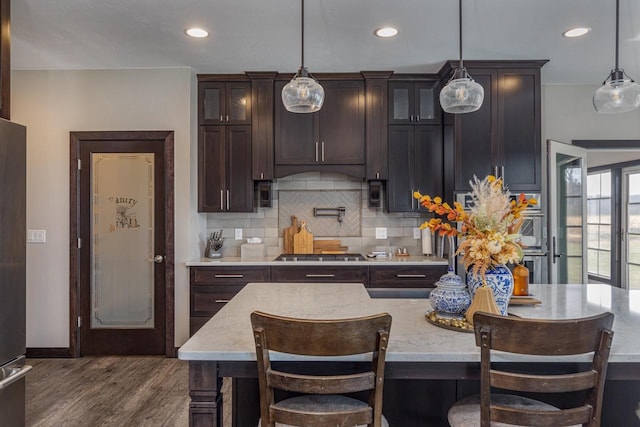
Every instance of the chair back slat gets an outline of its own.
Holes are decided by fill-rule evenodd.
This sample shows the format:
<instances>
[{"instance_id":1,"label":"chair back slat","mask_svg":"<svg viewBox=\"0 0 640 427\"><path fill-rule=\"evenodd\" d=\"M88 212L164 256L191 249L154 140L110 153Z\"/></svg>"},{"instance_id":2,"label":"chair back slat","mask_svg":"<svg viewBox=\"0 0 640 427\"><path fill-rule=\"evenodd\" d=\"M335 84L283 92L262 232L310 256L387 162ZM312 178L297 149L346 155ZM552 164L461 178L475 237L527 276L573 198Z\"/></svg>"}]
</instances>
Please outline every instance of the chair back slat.
<instances>
[{"instance_id":1,"label":"chair back slat","mask_svg":"<svg viewBox=\"0 0 640 427\"><path fill-rule=\"evenodd\" d=\"M378 331L390 330L391 316L387 314L363 317L354 319L324 320L294 319L257 312L253 312L251 318L254 328L264 328L268 349L275 351L299 355L322 356L336 356L360 354L371 352L376 350L379 338Z\"/></svg>"},{"instance_id":2,"label":"chair back slat","mask_svg":"<svg viewBox=\"0 0 640 427\"><path fill-rule=\"evenodd\" d=\"M591 418L592 409L589 405L565 410L547 411L514 410L510 407L496 405L491 408L492 421L517 425L533 425L556 426L571 426L585 424L589 422Z\"/></svg>"},{"instance_id":3,"label":"chair back slat","mask_svg":"<svg viewBox=\"0 0 640 427\"><path fill-rule=\"evenodd\" d=\"M524 374L491 370L491 386L493 387L517 391L527 391L541 393L560 393L577 391L590 389L596 386L598 374L595 370L587 371L570 374L554 375L542 375Z\"/></svg>"},{"instance_id":4,"label":"chair back slat","mask_svg":"<svg viewBox=\"0 0 640 427\"><path fill-rule=\"evenodd\" d=\"M551 321L547 320L497 316L491 316L486 313L479 312L479 316L482 316L482 325L491 329L492 343L492 349L514 353L534 355L572 355L588 353L596 350L600 341L600 334L594 334L592 331L611 330L613 322L613 314L605 313L588 318L578 319L557 320ZM480 346L480 328L475 326L476 345Z\"/></svg>"},{"instance_id":5,"label":"chair back slat","mask_svg":"<svg viewBox=\"0 0 640 427\"><path fill-rule=\"evenodd\" d=\"M267 371L267 379L268 385L274 388L288 391L311 394L327 394L350 393L374 389L375 385L375 374L371 372L347 375L325 376L320 377L315 376L295 374L278 371L272 369Z\"/></svg>"}]
</instances>

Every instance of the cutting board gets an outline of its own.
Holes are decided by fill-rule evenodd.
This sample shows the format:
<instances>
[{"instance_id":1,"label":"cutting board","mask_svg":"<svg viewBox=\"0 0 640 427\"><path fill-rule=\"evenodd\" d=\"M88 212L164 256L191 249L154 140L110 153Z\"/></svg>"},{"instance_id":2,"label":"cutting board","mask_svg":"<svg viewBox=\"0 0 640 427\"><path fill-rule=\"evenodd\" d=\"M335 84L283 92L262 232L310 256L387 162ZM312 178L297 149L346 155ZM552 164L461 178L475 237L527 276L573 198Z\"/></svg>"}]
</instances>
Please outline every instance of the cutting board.
<instances>
[{"instance_id":1,"label":"cutting board","mask_svg":"<svg viewBox=\"0 0 640 427\"><path fill-rule=\"evenodd\" d=\"M294 254L293 238L295 234L299 232L300 228L298 226L298 222L296 217L292 215L292 224L288 227L283 230L283 254Z\"/></svg>"},{"instance_id":2,"label":"cutting board","mask_svg":"<svg viewBox=\"0 0 640 427\"><path fill-rule=\"evenodd\" d=\"M330 251L341 250L341 240L325 239L319 240L317 239L313 241L313 252L318 254L328 250Z\"/></svg>"},{"instance_id":3,"label":"cutting board","mask_svg":"<svg viewBox=\"0 0 640 427\"><path fill-rule=\"evenodd\" d=\"M294 254L313 254L313 234L308 231L306 227L306 223L302 222L300 229L300 231L293 236L293 244Z\"/></svg>"}]
</instances>

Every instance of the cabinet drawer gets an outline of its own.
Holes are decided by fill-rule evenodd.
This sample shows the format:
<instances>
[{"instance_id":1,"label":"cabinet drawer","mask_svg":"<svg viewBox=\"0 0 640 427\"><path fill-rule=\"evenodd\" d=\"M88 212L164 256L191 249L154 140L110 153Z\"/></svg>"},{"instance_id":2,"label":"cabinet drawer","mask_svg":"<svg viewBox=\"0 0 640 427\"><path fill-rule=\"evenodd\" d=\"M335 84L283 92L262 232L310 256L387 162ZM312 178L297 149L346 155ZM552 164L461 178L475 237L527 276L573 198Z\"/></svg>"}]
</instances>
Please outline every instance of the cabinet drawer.
<instances>
[{"instance_id":1,"label":"cabinet drawer","mask_svg":"<svg viewBox=\"0 0 640 427\"><path fill-rule=\"evenodd\" d=\"M250 282L262 282L269 281L270 271L269 267L239 267L191 267L190 272L192 286L215 285L243 285Z\"/></svg>"},{"instance_id":2,"label":"cabinet drawer","mask_svg":"<svg viewBox=\"0 0 640 427\"><path fill-rule=\"evenodd\" d=\"M434 287L439 278L447 272L447 266L443 265L441 266L378 266L370 268L370 287L399 287L403 288L420 287Z\"/></svg>"},{"instance_id":3,"label":"cabinet drawer","mask_svg":"<svg viewBox=\"0 0 640 427\"><path fill-rule=\"evenodd\" d=\"M244 287L244 285L238 285L234 286L218 286L196 287L192 287L191 292L191 316L211 316L216 313Z\"/></svg>"},{"instance_id":4,"label":"cabinet drawer","mask_svg":"<svg viewBox=\"0 0 640 427\"><path fill-rule=\"evenodd\" d=\"M271 268L271 280L274 282L339 282L360 283L367 284L368 280L368 268L365 266L361 267L355 266L294 266L280 267L276 266Z\"/></svg>"}]
</instances>

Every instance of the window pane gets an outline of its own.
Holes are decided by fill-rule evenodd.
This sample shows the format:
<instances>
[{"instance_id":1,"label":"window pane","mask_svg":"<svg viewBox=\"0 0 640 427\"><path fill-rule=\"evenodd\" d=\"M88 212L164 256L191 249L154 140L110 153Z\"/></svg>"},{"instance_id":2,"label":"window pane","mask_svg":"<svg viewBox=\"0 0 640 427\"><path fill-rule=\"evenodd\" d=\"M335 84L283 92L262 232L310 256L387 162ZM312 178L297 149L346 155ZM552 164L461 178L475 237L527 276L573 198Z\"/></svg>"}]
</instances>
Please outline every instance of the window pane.
<instances>
[{"instance_id":1,"label":"window pane","mask_svg":"<svg viewBox=\"0 0 640 427\"><path fill-rule=\"evenodd\" d=\"M591 224L595 224L599 223L600 215L599 210L600 204L600 200L597 199L593 200L587 200L587 222Z\"/></svg>"},{"instance_id":2,"label":"window pane","mask_svg":"<svg viewBox=\"0 0 640 427\"><path fill-rule=\"evenodd\" d=\"M588 252L588 273L593 274L598 274L598 251L593 249L589 249Z\"/></svg>"},{"instance_id":3,"label":"window pane","mask_svg":"<svg viewBox=\"0 0 640 427\"><path fill-rule=\"evenodd\" d=\"M579 284L583 282L582 271L582 258L568 258L567 261L567 283L572 284Z\"/></svg>"},{"instance_id":4,"label":"window pane","mask_svg":"<svg viewBox=\"0 0 640 427\"><path fill-rule=\"evenodd\" d=\"M611 197L611 172L601 173L601 197Z\"/></svg>"},{"instance_id":5,"label":"window pane","mask_svg":"<svg viewBox=\"0 0 640 427\"><path fill-rule=\"evenodd\" d=\"M640 236L636 235L628 235L628 262L640 264Z\"/></svg>"},{"instance_id":6,"label":"window pane","mask_svg":"<svg viewBox=\"0 0 640 427\"><path fill-rule=\"evenodd\" d=\"M627 225L629 233L640 233L640 205L628 205L628 217L627 219L628 225Z\"/></svg>"},{"instance_id":7,"label":"window pane","mask_svg":"<svg viewBox=\"0 0 640 427\"><path fill-rule=\"evenodd\" d=\"M572 256L582 256L582 229L578 227L572 228L567 228L566 232L567 236L567 255Z\"/></svg>"},{"instance_id":8,"label":"window pane","mask_svg":"<svg viewBox=\"0 0 640 427\"><path fill-rule=\"evenodd\" d=\"M640 289L640 266L636 265L630 265L628 266L629 270L629 275L628 288L631 289Z\"/></svg>"},{"instance_id":9,"label":"window pane","mask_svg":"<svg viewBox=\"0 0 640 427\"><path fill-rule=\"evenodd\" d=\"M611 224L611 199L609 198L599 200L599 208L600 218L599 222L603 224Z\"/></svg>"},{"instance_id":10,"label":"window pane","mask_svg":"<svg viewBox=\"0 0 640 427\"><path fill-rule=\"evenodd\" d=\"M600 197L600 178L601 174L592 174L587 176L587 198L595 198Z\"/></svg>"},{"instance_id":11,"label":"window pane","mask_svg":"<svg viewBox=\"0 0 640 427\"><path fill-rule=\"evenodd\" d=\"M598 256L598 275L605 277L610 278L611 274L610 252L603 251L599 251Z\"/></svg>"},{"instance_id":12,"label":"window pane","mask_svg":"<svg viewBox=\"0 0 640 427\"><path fill-rule=\"evenodd\" d=\"M640 202L640 174L629 174L629 202Z\"/></svg>"},{"instance_id":13,"label":"window pane","mask_svg":"<svg viewBox=\"0 0 640 427\"><path fill-rule=\"evenodd\" d=\"M608 225L601 225L599 228L599 249L610 250L611 248L611 227Z\"/></svg>"},{"instance_id":14,"label":"window pane","mask_svg":"<svg viewBox=\"0 0 640 427\"><path fill-rule=\"evenodd\" d=\"M582 169L580 160L574 160L571 165L567 165L564 172L565 173L566 191L567 196L573 196L582 197L582 177L581 173Z\"/></svg>"},{"instance_id":15,"label":"window pane","mask_svg":"<svg viewBox=\"0 0 640 427\"><path fill-rule=\"evenodd\" d=\"M587 226L587 237L588 241L587 246L588 248L597 249L599 248L599 227L600 226L591 224Z\"/></svg>"},{"instance_id":16,"label":"window pane","mask_svg":"<svg viewBox=\"0 0 640 427\"><path fill-rule=\"evenodd\" d=\"M581 204L582 204L581 198L577 198L568 198L566 202L566 210L567 208L566 217L566 224L569 226L578 226L582 224L582 217L581 219L582 208Z\"/></svg>"}]
</instances>

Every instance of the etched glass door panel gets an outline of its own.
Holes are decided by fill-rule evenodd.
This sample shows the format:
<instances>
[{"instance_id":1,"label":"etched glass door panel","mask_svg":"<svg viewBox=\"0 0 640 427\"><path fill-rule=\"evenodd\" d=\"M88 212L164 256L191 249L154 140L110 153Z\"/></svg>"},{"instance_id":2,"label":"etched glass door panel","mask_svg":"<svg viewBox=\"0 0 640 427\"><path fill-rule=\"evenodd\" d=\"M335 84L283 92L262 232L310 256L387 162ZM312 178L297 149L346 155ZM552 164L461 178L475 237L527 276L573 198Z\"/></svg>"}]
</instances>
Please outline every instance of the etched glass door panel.
<instances>
[{"instance_id":1,"label":"etched glass door panel","mask_svg":"<svg viewBox=\"0 0 640 427\"><path fill-rule=\"evenodd\" d=\"M107 328L136 329L154 328L154 153L91 153L91 196L90 216L91 220L91 329Z\"/></svg>"},{"instance_id":2,"label":"etched glass door panel","mask_svg":"<svg viewBox=\"0 0 640 427\"><path fill-rule=\"evenodd\" d=\"M587 151L580 147L549 140L548 145L549 206L550 238L551 245L549 260L549 268L552 283L587 283L587 260L586 215L587 198L586 185L587 181L586 172Z\"/></svg>"}]
</instances>

